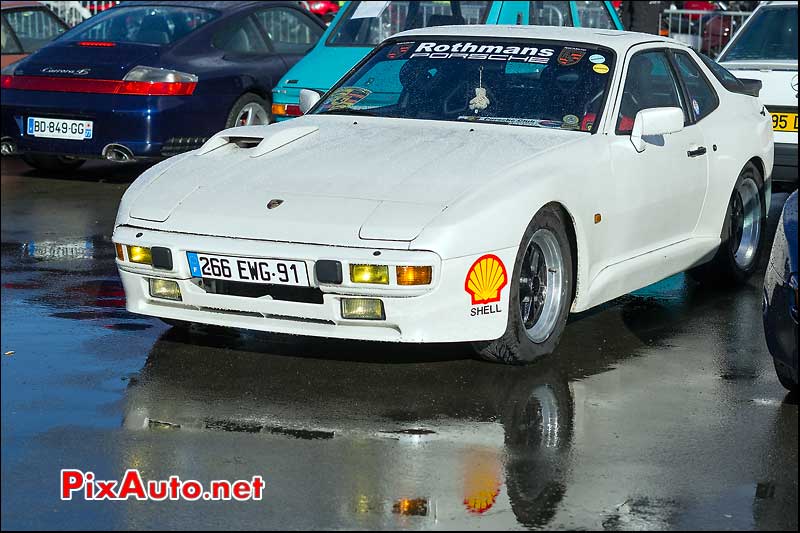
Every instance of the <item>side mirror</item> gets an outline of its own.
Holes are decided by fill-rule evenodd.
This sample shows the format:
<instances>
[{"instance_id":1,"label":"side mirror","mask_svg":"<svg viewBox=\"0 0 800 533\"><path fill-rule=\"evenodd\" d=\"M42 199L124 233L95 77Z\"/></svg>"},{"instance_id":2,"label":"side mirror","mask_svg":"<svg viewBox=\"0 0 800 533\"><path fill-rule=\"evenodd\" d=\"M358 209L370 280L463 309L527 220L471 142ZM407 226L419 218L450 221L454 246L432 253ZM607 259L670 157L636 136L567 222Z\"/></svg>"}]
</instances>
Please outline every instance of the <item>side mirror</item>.
<instances>
[{"instance_id":1,"label":"side mirror","mask_svg":"<svg viewBox=\"0 0 800 533\"><path fill-rule=\"evenodd\" d=\"M640 153L644 151L647 143L645 137L658 136L678 132L682 130L684 126L684 115L682 109L675 107L668 107L664 108L654 108L644 109L638 112L635 118L630 139L636 151Z\"/></svg>"},{"instance_id":2,"label":"side mirror","mask_svg":"<svg viewBox=\"0 0 800 533\"><path fill-rule=\"evenodd\" d=\"M302 114L306 114L321 98L321 94L316 91L308 89L301 89L299 97L299 104L300 110Z\"/></svg>"}]
</instances>

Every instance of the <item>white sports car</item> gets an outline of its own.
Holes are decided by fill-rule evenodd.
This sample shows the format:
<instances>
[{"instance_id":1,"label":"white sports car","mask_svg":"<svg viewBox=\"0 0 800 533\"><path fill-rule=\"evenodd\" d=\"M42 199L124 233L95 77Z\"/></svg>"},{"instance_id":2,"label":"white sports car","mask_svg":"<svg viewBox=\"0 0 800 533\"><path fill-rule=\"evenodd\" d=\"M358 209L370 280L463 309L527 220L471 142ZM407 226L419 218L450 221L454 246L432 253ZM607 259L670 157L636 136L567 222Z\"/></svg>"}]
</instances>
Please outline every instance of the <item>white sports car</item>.
<instances>
[{"instance_id":1,"label":"white sports car","mask_svg":"<svg viewBox=\"0 0 800 533\"><path fill-rule=\"evenodd\" d=\"M114 229L118 266L131 312L158 317L175 324L198 323L313 336L404 342L471 342L486 359L512 363L527 362L555 350L570 312L582 311L687 269L700 280L739 283L754 271L760 254L773 164L773 126L752 85L723 83L693 51L679 42L651 35L589 29L511 26L453 26L404 31L381 44L322 97L306 90L302 97L305 116L285 123L223 130L197 150L174 157L147 170L124 194Z\"/></svg>"}]
</instances>

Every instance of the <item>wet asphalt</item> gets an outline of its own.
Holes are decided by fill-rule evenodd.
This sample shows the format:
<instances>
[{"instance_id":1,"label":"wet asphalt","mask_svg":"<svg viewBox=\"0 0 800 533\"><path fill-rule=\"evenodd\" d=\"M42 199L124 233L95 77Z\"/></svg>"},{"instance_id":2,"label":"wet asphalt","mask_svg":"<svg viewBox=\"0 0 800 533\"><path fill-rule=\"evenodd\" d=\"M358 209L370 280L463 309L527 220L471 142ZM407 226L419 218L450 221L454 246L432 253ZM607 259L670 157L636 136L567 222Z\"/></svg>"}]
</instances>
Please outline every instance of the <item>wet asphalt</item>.
<instances>
[{"instance_id":1,"label":"wet asphalt","mask_svg":"<svg viewBox=\"0 0 800 533\"><path fill-rule=\"evenodd\" d=\"M777 382L762 333L760 273L738 291L703 289L681 274L571 319L556 354L529 367L505 367L475 360L466 346L411 346L346 342L215 330L184 333L126 311L110 239L117 204L126 187L145 167L91 163L69 178L50 179L14 159L2 159L2 354L2 394L2 529L262 528L555 529L798 529L798 406ZM145 479L247 479L259 473L267 481L265 499L257 502L111 502L59 501L59 472L62 467L93 471L98 479L119 479L127 468L138 468ZM773 196L772 223L786 195Z\"/></svg>"}]
</instances>

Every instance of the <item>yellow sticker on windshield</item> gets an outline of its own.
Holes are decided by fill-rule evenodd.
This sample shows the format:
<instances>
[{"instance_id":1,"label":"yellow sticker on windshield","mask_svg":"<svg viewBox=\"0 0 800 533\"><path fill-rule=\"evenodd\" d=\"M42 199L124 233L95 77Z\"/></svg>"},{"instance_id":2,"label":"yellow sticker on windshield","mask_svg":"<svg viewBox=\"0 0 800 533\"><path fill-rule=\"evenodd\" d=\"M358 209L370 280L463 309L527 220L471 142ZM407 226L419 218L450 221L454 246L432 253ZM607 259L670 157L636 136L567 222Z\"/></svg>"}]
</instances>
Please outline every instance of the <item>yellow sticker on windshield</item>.
<instances>
[{"instance_id":1,"label":"yellow sticker on windshield","mask_svg":"<svg viewBox=\"0 0 800 533\"><path fill-rule=\"evenodd\" d=\"M609 72L609 68L607 65L603 64L597 64L593 65L593 70L597 73L601 74L605 74Z\"/></svg>"}]
</instances>

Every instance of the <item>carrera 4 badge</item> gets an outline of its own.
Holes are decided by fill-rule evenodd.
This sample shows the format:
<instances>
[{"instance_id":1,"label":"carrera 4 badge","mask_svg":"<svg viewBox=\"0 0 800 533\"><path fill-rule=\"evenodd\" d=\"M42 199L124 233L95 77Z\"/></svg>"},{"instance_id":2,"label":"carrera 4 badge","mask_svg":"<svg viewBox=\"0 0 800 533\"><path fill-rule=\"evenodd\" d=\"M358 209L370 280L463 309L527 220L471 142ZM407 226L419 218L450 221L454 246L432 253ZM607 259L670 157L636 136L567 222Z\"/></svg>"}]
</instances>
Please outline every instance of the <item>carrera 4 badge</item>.
<instances>
[{"instance_id":1,"label":"carrera 4 badge","mask_svg":"<svg viewBox=\"0 0 800 533\"><path fill-rule=\"evenodd\" d=\"M475 261L468 272L465 281L465 291L471 295L471 304L476 307L471 308L471 316L501 312L498 305L493 306L483 305L500 301L502 289L507 285L508 281L507 271L501 259L494 254L486 254Z\"/></svg>"}]
</instances>

